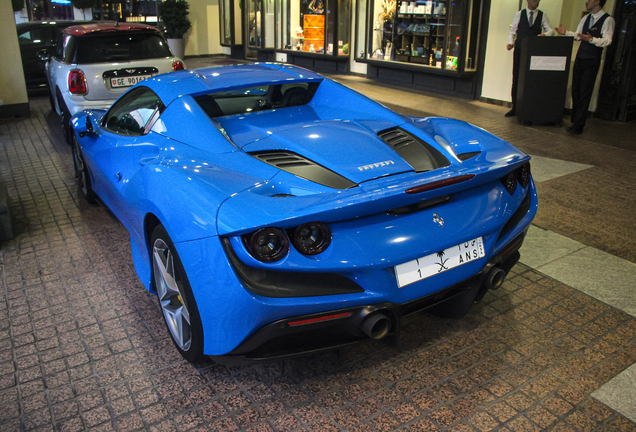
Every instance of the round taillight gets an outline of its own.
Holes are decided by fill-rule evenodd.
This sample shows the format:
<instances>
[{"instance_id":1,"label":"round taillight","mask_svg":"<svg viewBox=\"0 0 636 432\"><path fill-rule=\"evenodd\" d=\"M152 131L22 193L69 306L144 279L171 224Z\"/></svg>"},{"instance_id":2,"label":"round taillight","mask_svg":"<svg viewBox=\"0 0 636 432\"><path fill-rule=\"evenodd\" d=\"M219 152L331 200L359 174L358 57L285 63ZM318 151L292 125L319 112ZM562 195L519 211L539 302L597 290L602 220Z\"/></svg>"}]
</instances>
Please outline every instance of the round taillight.
<instances>
[{"instance_id":1,"label":"round taillight","mask_svg":"<svg viewBox=\"0 0 636 432\"><path fill-rule=\"evenodd\" d=\"M517 180L514 172L511 172L506 176L502 178L501 177L501 181L504 186L510 195L513 195L515 191L517 183Z\"/></svg>"},{"instance_id":2,"label":"round taillight","mask_svg":"<svg viewBox=\"0 0 636 432\"><path fill-rule=\"evenodd\" d=\"M258 260L264 262L273 262L282 259L287 253L289 249L289 242L285 233L281 229L271 227L262 228L253 233L246 238L247 245L252 256Z\"/></svg>"},{"instance_id":3,"label":"round taillight","mask_svg":"<svg viewBox=\"0 0 636 432\"><path fill-rule=\"evenodd\" d=\"M530 167L530 163L528 162L518 169L518 173L517 177L519 182L523 188L527 187L530 181L531 172Z\"/></svg>"},{"instance_id":4,"label":"round taillight","mask_svg":"<svg viewBox=\"0 0 636 432\"><path fill-rule=\"evenodd\" d=\"M179 61L174 61L173 64L173 71L185 70L185 66L183 62Z\"/></svg>"},{"instance_id":5,"label":"round taillight","mask_svg":"<svg viewBox=\"0 0 636 432\"><path fill-rule=\"evenodd\" d=\"M331 239L331 232L327 225L321 222L310 222L299 226L296 229L293 236L293 245L299 252L305 255L315 255L321 253L330 245Z\"/></svg>"}]
</instances>

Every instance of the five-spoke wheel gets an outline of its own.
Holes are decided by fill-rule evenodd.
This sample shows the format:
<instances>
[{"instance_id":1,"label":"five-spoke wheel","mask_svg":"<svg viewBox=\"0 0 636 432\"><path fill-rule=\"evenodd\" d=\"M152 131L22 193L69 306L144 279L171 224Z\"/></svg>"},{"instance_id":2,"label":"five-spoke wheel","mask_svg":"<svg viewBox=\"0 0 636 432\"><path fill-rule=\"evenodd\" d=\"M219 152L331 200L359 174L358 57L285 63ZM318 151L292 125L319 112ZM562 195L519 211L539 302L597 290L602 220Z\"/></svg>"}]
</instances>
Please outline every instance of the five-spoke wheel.
<instances>
[{"instance_id":1,"label":"five-spoke wheel","mask_svg":"<svg viewBox=\"0 0 636 432\"><path fill-rule=\"evenodd\" d=\"M160 225L153 230L151 247L153 276L153 287L156 292L166 325L175 344L183 356L191 362L201 358L203 345L202 338L202 328L197 308L184 270L174 247L164 227Z\"/></svg>"}]
</instances>

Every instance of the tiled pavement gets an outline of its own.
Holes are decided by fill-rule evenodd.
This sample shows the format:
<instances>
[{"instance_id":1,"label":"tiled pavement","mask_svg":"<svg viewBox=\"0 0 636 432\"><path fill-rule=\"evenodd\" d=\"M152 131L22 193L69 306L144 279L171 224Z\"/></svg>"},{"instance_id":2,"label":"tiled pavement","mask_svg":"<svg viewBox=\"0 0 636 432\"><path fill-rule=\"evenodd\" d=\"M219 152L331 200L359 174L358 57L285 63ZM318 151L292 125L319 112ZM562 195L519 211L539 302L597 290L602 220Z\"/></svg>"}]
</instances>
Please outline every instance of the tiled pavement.
<instances>
[{"instance_id":1,"label":"tiled pavement","mask_svg":"<svg viewBox=\"0 0 636 432\"><path fill-rule=\"evenodd\" d=\"M445 320L421 313L406 318L399 347L371 341L336 352L268 364L236 367L219 366L210 361L194 366L183 361L170 342L154 297L145 291L134 274L127 232L104 208L88 205L77 196L69 147L63 143L46 98L31 100L32 118L0 121L0 175L9 187L11 205L17 217L17 238L0 245L2 285L0 292L0 430L144 430L355 431L432 430L467 431L505 430L636 431L636 424L589 396L592 392L636 361L636 319L524 265L516 266L501 290L489 294L463 320ZM462 115L475 115L470 104Z\"/></svg>"}]
</instances>

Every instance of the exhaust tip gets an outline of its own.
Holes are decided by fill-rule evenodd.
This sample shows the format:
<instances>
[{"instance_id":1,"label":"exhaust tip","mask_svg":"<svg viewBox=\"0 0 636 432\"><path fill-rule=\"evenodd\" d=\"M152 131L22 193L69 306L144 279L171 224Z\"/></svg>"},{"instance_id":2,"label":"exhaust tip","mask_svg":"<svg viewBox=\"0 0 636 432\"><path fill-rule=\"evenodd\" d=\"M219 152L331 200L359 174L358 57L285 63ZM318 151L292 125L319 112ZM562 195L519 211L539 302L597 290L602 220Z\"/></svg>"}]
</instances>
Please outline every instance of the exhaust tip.
<instances>
[{"instance_id":1,"label":"exhaust tip","mask_svg":"<svg viewBox=\"0 0 636 432\"><path fill-rule=\"evenodd\" d=\"M389 332L391 328L391 322L389 318L385 315L381 313L377 312L369 315L365 318L360 327L360 330L372 339L379 340L385 337Z\"/></svg>"},{"instance_id":2,"label":"exhaust tip","mask_svg":"<svg viewBox=\"0 0 636 432\"><path fill-rule=\"evenodd\" d=\"M493 267L488 274L486 280L486 286L490 289L495 290L499 289L502 285L506 276L506 272L502 269L498 267Z\"/></svg>"}]
</instances>

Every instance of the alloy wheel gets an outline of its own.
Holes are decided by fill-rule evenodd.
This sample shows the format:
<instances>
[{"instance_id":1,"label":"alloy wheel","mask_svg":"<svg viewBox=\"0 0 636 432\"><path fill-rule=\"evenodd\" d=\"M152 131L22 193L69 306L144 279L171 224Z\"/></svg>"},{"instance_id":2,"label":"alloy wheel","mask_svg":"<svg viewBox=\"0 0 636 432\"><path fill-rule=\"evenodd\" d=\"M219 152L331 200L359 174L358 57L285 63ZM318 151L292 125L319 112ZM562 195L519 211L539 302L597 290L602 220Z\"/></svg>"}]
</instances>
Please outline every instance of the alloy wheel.
<instances>
[{"instance_id":1,"label":"alloy wheel","mask_svg":"<svg viewBox=\"0 0 636 432\"><path fill-rule=\"evenodd\" d=\"M192 341L191 321L189 312L185 303L185 297L180 282L181 278L175 268L173 254L166 242L160 238L155 240L153 247L153 265L154 269L153 276L161 308L168 327L175 342L181 350L188 351Z\"/></svg>"},{"instance_id":2,"label":"alloy wheel","mask_svg":"<svg viewBox=\"0 0 636 432\"><path fill-rule=\"evenodd\" d=\"M74 148L73 155L75 164L76 172L76 177L78 178L79 184L82 193L85 197L88 195L87 178L86 180L87 172L84 162L79 145L77 139L73 136L73 144Z\"/></svg>"}]
</instances>

